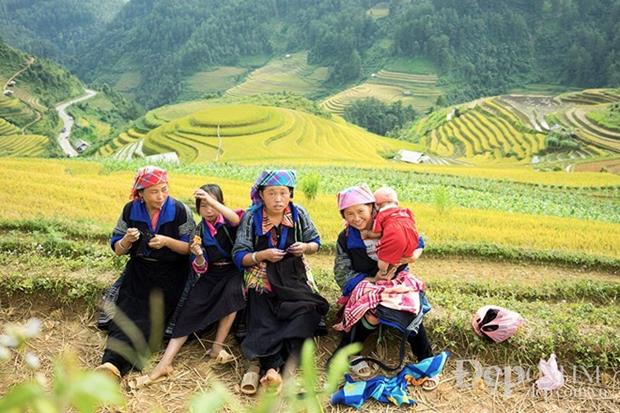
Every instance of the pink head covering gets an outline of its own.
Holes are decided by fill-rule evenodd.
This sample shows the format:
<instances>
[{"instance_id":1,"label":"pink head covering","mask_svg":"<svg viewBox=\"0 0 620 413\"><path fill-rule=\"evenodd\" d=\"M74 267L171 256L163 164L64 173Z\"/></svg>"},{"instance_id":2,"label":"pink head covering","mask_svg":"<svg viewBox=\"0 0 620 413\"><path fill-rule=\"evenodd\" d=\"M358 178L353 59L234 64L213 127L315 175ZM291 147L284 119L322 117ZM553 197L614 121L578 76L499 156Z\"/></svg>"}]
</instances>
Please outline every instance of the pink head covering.
<instances>
[{"instance_id":1,"label":"pink head covering","mask_svg":"<svg viewBox=\"0 0 620 413\"><path fill-rule=\"evenodd\" d=\"M345 189L337 194L338 207L340 211L342 211L347 208L354 205L364 204L375 203L375 199L372 193L369 188L366 184L362 184L357 186L353 186Z\"/></svg>"},{"instance_id":2,"label":"pink head covering","mask_svg":"<svg viewBox=\"0 0 620 413\"><path fill-rule=\"evenodd\" d=\"M375 202L378 204L383 204L388 202L398 204L398 197L396 191L390 187L384 186L377 190L374 194Z\"/></svg>"},{"instance_id":3,"label":"pink head covering","mask_svg":"<svg viewBox=\"0 0 620 413\"><path fill-rule=\"evenodd\" d=\"M146 166L139 169L135 175L130 197L130 198L134 200L139 198L139 191L155 185L168 182L168 177L167 173L164 169L154 166Z\"/></svg>"},{"instance_id":4,"label":"pink head covering","mask_svg":"<svg viewBox=\"0 0 620 413\"><path fill-rule=\"evenodd\" d=\"M480 308L472 318L472 326L477 335L488 338L497 343L505 341L512 336L524 321L520 314L510 310L497 306L488 305Z\"/></svg>"}]
</instances>

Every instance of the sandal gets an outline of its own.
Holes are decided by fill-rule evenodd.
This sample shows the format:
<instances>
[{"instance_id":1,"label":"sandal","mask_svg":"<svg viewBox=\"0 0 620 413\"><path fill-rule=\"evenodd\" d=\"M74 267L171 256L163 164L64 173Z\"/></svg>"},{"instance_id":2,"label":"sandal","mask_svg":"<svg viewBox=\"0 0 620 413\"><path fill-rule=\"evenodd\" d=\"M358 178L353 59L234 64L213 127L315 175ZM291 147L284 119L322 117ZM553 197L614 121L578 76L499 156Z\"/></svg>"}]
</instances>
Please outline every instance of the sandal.
<instances>
[{"instance_id":1,"label":"sandal","mask_svg":"<svg viewBox=\"0 0 620 413\"><path fill-rule=\"evenodd\" d=\"M133 390L137 390L159 383L163 382L169 378L169 375L163 375L155 379L151 379L148 375L143 375L128 381L128 385L129 389Z\"/></svg>"},{"instance_id":2,"label":"sandal","mask_svg":"<svg viewBox=\"0 0 620 413\"><path fill-rule=\"evenodd\" d=\"M365 360L354 362L361 357L356 357L350 360L349 367L350 371L360 378L364 379L370 377L373 373L371 368Z\"/></svg>"},{"instance_id":3,"label":"sandal","mask_svg":"<svg viewBox=\"0 0 620 413\"><path fill-rule=\"evenodd\" d=\"M101 373L105 375L114 380L117 384L121 382L122 377L120 371L116 366L109 362L106 362L96 367L94 371Z\"/></svg>"},{"instance_id":4,"label":"sandal","mask_svg":"<svg viewBox=\"0 0 620 413\"><path fill-rule=\"evenodd\" d=\"M433 377L428 377L422 384L422 389L426 391L431 391L435 390L438 386L440 382L439 378L440 377L437 376Z\"/></svg>"},{"instance_id":5,"label":"sandal","mask_svg":"<svg viewBox=\"0 0 620 413\"><path fill-rule=\"evenodd\" d=\"M279 372L272 368L268 370L264 376L260 380L261 386L266 390L264 391L271 393L275 393L276 395L280 395L283 385L283 381L282 377Z\"/></svg>"},{"instance_id":6,"label":"sandal","mask_svg":"<svg viewBox=\"0 0 620 413\"><path fill-rule=\"evenodd\" d=\"M244 394L249 395L255 395L258 389L260 367L257 365L251 365L246 372L243 377L241 384L240 391Z\"/></svg>"},{"instance_id":7,"label":"sandal","mask_svg":"<svg viewBox=\"0 0 620 413\"><path fill-rule=\"evenodd\" d=\"M215 362L219 364L224 365L234 361L236 358L235 356L229 353L224 349L221 349L215 358L213 355L212 349L208 349L206 353L211 358L215 359Z\"/></svg>"}]
</instances>

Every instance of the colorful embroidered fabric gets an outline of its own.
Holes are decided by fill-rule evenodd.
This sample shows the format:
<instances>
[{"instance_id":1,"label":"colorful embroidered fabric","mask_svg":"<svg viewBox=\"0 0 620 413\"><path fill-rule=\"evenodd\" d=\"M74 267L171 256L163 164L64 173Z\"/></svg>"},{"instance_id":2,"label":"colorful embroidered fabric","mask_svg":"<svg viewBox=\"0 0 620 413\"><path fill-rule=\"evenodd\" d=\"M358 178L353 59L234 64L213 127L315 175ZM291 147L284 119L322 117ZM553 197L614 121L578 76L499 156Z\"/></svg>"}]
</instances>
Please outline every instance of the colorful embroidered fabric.
<instances>
[{"instance_id":1,"label":"colorful embroidered fabric","mask_svg":"<svg viewBox=\"0 0 620 413\"><path fill-rule=\"evenodd\" d=\"M415 400L410 397L407 388L408 384L415 383L421 383L423 378L431 378L435 377L441 373L449 356L448 352L445 351L434 356L425 359L417 363L406 365L395 377L377 376L365 381L354 381L349 375L345 375L345 383L342 389L333 394L331 398L331 404L341 404L353 407L359 409L368 399L374 399L383 403L391 403L397 406L404 404L409 405L416 404Z\"/></svg>"},{"instance_id":2,"label":"colorful embroidered fabric","mask_svg":"<svg viewBox=\"0 0 620 413\"><path fill-rule=\"evenodd\" d=\"M425 290L425 284L407 271L401 271L391 280L373 282L365 280L360 281L353 290L349 296L342 296L336 304L345 305L343 317L341 322L333 326L335 330L344 331L349 331L369 310L371 315L379 304L391 309L408 312L416 314L420 311L420 292Z\"/></svg>"},{"instance_id":3,"label":"colorful embroidered fabric","mask_svg":"<svg viewBox=\"0 0 620 413\"><path fill-rule=\"evenodd\" d=\"M296 172L293 170L264 170L255 182L251 189L250 196L253 205L263 204L259 194L259 187L263 186L285 186L294 188L296 184Z\"/></svg>"},{"instance_id":4,"label":"colorful embroidered fabric","mask_svg":"<svg viewBox=\"0 0 620 413\"><path fill-rule=\"evenodd\" d=\"M146 166L139 169L134 178L130 199L139 199L138 191L148 188L155 185L168 182L168 176L165 170L155 166Z\"/></svg>"},{"instance_id":5,"label":"colorful embroidered fabric","mask_svg":"<svg viewBox=\"0 0 620 413\"><path fill-rule=\"evenodd\" d=\"M361 185L349 187L341 191L337 194L338 209L341 211L349 207L350 206L364 204L375 203L375 199L369 187L365 184L361 184Z\"/></svg>"}]
</instances>

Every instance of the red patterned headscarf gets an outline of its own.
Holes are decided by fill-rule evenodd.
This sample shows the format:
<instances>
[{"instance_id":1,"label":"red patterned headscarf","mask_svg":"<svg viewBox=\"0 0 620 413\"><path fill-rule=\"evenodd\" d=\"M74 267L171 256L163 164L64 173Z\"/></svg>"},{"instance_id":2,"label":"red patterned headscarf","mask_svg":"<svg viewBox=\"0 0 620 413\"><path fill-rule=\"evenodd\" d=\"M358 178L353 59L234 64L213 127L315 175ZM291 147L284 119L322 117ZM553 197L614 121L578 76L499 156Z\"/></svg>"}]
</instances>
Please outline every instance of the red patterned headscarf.
<instances>
[{"instance_id":1,"label":"red patterned headscarf","mask_svg":"<svg viewBox=\"0 0 620 413\"><path fill-rule=\"evenodd\" d=\"M139 199L139 191L149 187L163 183L168 183L168 176L166 170L155 166L146 166L139 169L135 175L130 197L133 200Z\"/></svg>"}]
</instances>

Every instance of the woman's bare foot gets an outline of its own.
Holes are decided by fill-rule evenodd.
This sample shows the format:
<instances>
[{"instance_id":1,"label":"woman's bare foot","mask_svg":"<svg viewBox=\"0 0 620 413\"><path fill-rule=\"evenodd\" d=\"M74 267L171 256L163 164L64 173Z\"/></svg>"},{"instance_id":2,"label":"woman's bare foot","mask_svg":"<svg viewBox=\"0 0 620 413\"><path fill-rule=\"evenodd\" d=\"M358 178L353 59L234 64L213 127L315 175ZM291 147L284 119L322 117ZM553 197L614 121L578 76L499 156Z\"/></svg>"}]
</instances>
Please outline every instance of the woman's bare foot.
<instances>
[{"instance_id":1,"label":"woman's bare foot","mask_svg":"<svg viewBox=\"0 0 620 413\"><path fill-rule=\"evenodd\" d=\"M149 379L152 381L156 380L160 378L165 377L169 375L173 372L173 370L172 366L168 365L169 366L161 366L157 365L153 371L149 374Z\"/></svg>"},{"instance_id":2,"label":"woman's bare foot","mask_svg":"<svg viewBox=\"0 0 620 413\"><path fill-rule=\"evenodd\" d=\"M271 367L260 380L261 385L265 387L265 388L269 390L273 389L278 394L281 390L283 382L282 378L279 372Z\"/></svg>"}]
</instances>

